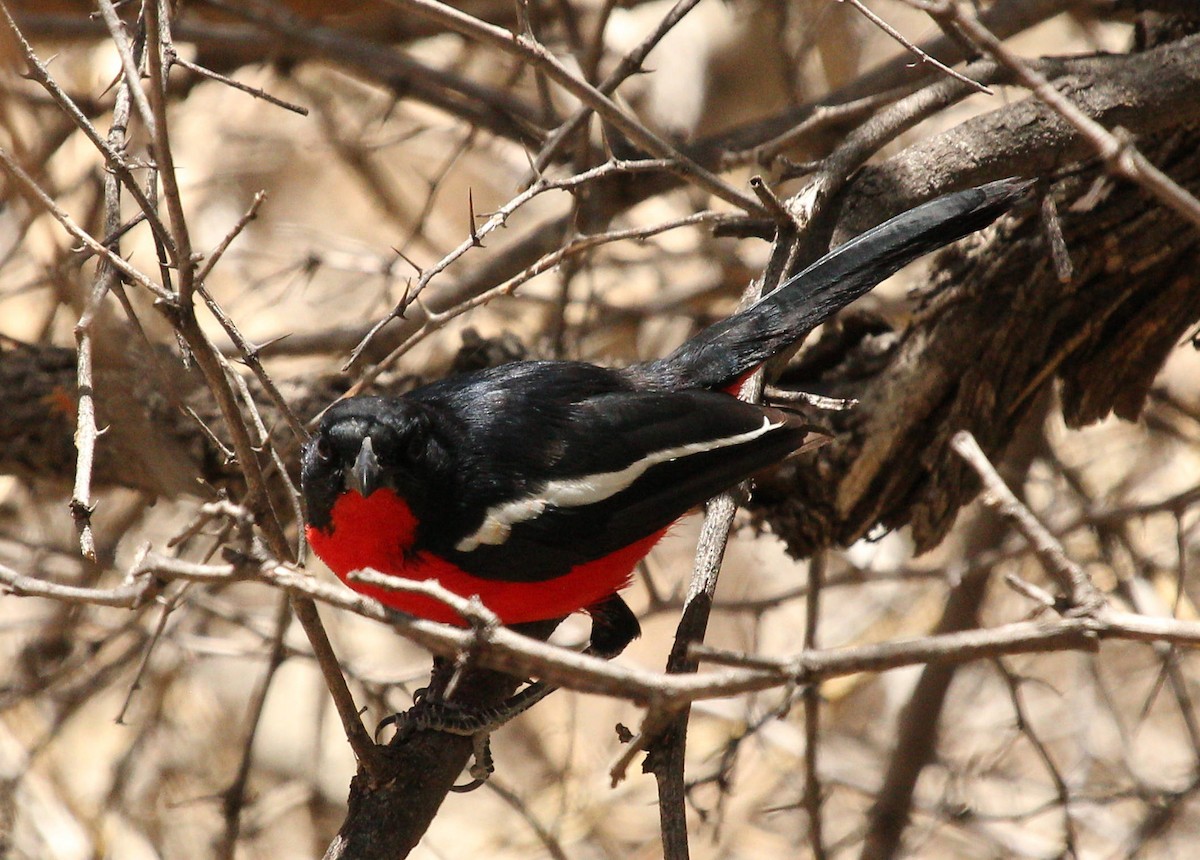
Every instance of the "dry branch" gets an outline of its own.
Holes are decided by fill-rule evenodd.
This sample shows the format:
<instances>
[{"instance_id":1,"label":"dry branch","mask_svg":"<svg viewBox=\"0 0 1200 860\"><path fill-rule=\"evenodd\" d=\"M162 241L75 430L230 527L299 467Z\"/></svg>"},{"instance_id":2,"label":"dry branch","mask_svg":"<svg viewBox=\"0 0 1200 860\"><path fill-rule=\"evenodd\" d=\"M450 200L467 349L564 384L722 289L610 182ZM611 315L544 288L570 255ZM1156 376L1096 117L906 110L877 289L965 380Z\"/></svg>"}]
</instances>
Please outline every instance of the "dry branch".
<instances>
[{"instance_id":1,"label":"dry branch","mask_svg":"<svg viewBox=\"0 0 1200 860\"><path fill-rule=\"evenodd\" d=\"M1000 227L991 247L948 252L921 308L884 355L873 356L871 375L849 378L837 369L811 376L799 366L789 383L860 400L858 409L831 417L844 434L809 462L798 463L761 485L753 504L800 556L827 542L850 543L880 522L892 527L911 524L919 548L934 546L952 523L955 512L976 493L977 484L947 452L948 438L960 429L970 430L990 454L1001 450L1039 392L1060 377L1067 422L1079 427L1113 413L1130 420L1138 416L1159 366L1200 315L1200 297L1190 263L1200 247L1200 234L1178 216L1116 186L1103 185L1099 197L1089 194L1099 170L1066 176L1053 187L1074 272L1071 283L1059 281L1039 219L1031 211ZM1166 135L1152 150L1159 164L1186 188L1200 188L1196 132L1184 130ZM893 160L906 161L914 156L906 151Z\"/></svg>"}]
</instances>

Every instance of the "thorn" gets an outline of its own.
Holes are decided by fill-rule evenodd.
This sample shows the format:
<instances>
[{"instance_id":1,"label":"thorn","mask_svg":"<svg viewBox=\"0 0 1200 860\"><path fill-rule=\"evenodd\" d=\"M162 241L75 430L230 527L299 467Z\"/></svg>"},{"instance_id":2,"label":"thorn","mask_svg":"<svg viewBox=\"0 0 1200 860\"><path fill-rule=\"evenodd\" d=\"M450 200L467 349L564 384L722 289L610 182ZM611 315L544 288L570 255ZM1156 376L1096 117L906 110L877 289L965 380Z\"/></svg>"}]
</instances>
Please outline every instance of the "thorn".
<instances>
[{"instance_id":1,"label":"thorn","mask_svg":"<svg viewBox=\"0 0 1200 860\"><path fill-rule=\"evenodd\" d=\"M238 361L244 364L248 364L252 361L258 361L263 351L280 342L290 337L292 333L289 332L269 339L257 345L247 342L246 347L245 356L239 357Z\"/></svg>"},{"instance_id":2,"label":"thorn","mask_svg":"<svg viewBox=\"0 0 1200 860\"><path fill-rule=\"evenodd\" d=\"M409 306L417 298L412 293L412 278L405 279L405 290L397 306L398 316L402 319L406 319L405 315Z\"/></svg>"},{"instance_id":3,"label":"thorn","mask_svg":"<svg viewBox=\"0 0 1200 860\"><path fill-rule=\"evenodd\" d=\"M398 257L410 266L418 277L421 277L423 273L422 269L400 249L393 247L392 249Z\"/></svg>"},{"instance_id":4,"label":"thorn","mask_svg":"<svg viewBox=\"0 0 1200 860\"><path fill-rule=\"evenodd\" d=\"M473 190L469 187L468 192L469 218L469 229L472 246L481 248L484 247L478 235L475 222L476 218L473 201Z\"/></svg>"},{"instance_id":5,"label":"thorn","mask_svg":"<svg viewBox=\"0 0 1200 860\"><path fill-rule=\"evenodd\" d=\"M538 167L533 156L528 147L522 146L522 150L527 160L531 175L535 183L543 180L543 173Z\"/></svg>"}]
</instances>

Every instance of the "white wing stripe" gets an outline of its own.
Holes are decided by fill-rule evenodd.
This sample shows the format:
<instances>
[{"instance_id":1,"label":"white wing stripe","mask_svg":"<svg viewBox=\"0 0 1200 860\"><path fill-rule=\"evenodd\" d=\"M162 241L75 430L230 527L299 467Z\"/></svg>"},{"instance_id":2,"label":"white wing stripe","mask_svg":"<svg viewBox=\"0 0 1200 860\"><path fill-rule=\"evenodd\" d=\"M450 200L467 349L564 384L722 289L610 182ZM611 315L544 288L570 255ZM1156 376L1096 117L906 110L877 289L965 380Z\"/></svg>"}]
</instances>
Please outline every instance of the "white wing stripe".
<instances>
[{"instance_id":1,"label":"white wing stripe","mask_svg":"<svg viewBox=\"0 0 1200 860\"><path fill-rule=\"evenodd\" d=\"M520 499L496 505L488 510L480 527L457 544L455 549L465 552L472 551L481 544L500 545L507 539L513 525L538 518L548 507L581 507L602 501L628 488L652 466L682 457L746 443L784 425L764 418L762 426L754 430L732 436L696 442L652 452L622 470L549 481L536 491Z\"/></svg>"}]
</instances>

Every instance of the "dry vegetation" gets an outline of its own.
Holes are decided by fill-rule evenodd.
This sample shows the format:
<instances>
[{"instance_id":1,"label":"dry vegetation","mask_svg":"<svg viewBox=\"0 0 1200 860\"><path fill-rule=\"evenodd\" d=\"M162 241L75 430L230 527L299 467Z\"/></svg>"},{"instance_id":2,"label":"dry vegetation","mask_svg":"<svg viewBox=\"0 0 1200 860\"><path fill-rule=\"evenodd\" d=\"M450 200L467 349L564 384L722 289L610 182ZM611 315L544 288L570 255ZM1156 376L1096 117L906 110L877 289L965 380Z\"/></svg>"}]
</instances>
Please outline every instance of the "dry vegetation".
<instances>
[{"instance_id":1,"label":"dry vegetation","mask_svg":"<svg viewBox=\"0 0 1200 860\"><path fill-rule=\"evenodd\" d=\"M1193 329L1200 316L1200 24L1187 0L863 0L610 3L599 0L474 0L443 7L431 0L139 3L3 2L0 143L0 854L28 860L358 857L444 858L917 857L1193 857L1200 832L1200 719L1195 712L1200 488L1200 366ZM918 271L907 271L846 313L770 382L769 398L800 389L858 403L813 414L838 435L829 446L761 477L741 514L726 500L676 528L628 591L646 635L611 665L502 630L461 631L393 616L339 586L299 543L293 478L305 423L344 392L404 390L418 380L526 355L620 363L663 354L698 326L729 311L760 273L767 287L847 236L936 194L1012 174L1040 180L1027 206ZM464 699L493 702L510 685L489 667L566 686L494 735L495 776L472 794L446 794L470 756L469 739L429 732L380 748L366 734L428 680L430 653L465 656ZM587 627L571 618L552 641L576 646ZM732 519L732 533L712 605L706 593Z\"/></svg>"}]
</instances>

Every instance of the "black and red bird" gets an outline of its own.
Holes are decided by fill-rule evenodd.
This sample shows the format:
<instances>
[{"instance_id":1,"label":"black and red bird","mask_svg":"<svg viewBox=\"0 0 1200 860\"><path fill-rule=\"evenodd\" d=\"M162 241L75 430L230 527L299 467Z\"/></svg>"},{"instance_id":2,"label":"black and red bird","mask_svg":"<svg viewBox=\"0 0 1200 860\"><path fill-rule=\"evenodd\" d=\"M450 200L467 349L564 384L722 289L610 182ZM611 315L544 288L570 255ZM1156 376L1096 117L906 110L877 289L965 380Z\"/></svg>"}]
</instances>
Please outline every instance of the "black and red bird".
<instances>
[{"instance_id":1,"label":"black and red bird","mask_svg":"<svg viewBox=\"0 0 1200 860\"><path fill-rule=\"evenodd\" d=\"M637 621L619 596L634 568L675 521L705 500L802 448L811 431L801 419L780 410L741 401L732 394L746 375L909 262L990 224L1026 190L1027 182L1004 180L942 197L906 212L844 244L750 307L698 333L667 357L617 370L573 361L519 361L429 384L397 398L355 397L330 406L303 454L302 474L309 544L340 579L364 567L413 580L434 579L455 594L477 597L506 624L558 618L583 609L593 615L592 651L614 655L638 634ZM350 582L351 587L397 609L435 621L464 624L456 612L430 597Z\"/></svg>"}]
</instances>

